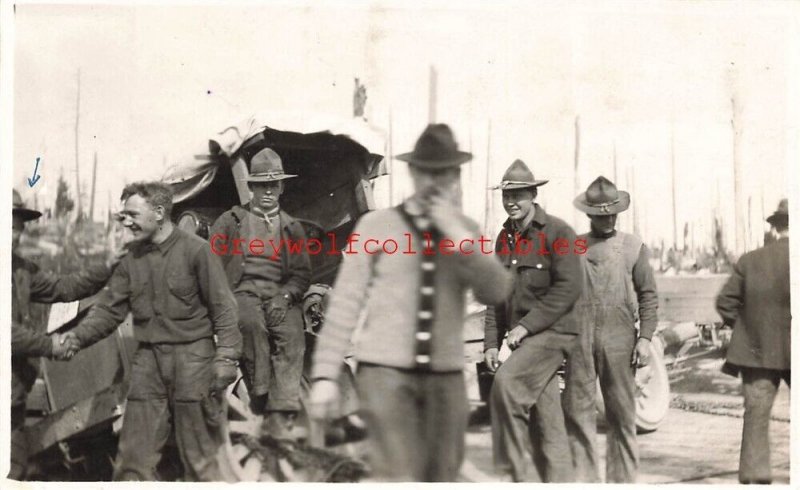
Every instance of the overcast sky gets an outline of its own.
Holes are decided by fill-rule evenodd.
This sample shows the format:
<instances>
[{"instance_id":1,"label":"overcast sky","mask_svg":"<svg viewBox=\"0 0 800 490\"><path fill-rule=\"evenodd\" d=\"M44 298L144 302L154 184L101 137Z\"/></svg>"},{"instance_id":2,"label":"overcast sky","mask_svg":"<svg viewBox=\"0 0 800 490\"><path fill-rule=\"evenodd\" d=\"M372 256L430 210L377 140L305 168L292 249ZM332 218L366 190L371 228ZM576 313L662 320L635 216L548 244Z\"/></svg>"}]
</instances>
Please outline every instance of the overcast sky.
<instances>
[{"instance_id":1,"label":"overcast sky","mask_svg":"<svg viewBox=\"0 0 800 490\"><path fill-rule=\"evenodd\" d=\"M377 2L371 8L280 4L233 7L81 6L21 5L15 11L14 184L31 201L33 195L24 182L40 156L42 180L35 188L40 203L53 202L59 172L74 186L77 71L81 72L79 155L84 192L88 193L94 151L99 160L96 216L102 216L110 199L115 202L125 182L163 175L165 161L171 164L204 150L211 134L258 111L321 112L343 117L352 115L353 78L359 77L367 86L369 122L387 131L391 117L393 153L408 151L428 120L429 69L433 65L438 73L436 119L452 126L462 147L472 151L476 158L464 172L465 210L483 224L487 165L492 186L516 157L526 161L539 179L551 179L540 191L539 202L585 231L588 222L573 209L575 118L580 117L581 140L578 179L582 191L600 173L613 180L616 151L618 187L632 191L645 242L672 241L671 158L675 159L679 246L685 221L693 224L697 244L709 241L711 208L719 202L731 245L734 239L732 98L738 108L736 146L742 165L743 211L751 198L753 237L761 235L762 194L766 216L788 192L789 162L798 162L797 120L800 52L796 11L791 5L721 2L634 3L566 6L511 4L492 6L428 4L424 8ZM395 162L395 201L410 191L405 165ZM489 226L495 231L505 216L495 192ZM386 178L376 186L379 205L389 205ZM624 217L623 227L632 228L630 217Z\"/></svg>"}]
</instances>

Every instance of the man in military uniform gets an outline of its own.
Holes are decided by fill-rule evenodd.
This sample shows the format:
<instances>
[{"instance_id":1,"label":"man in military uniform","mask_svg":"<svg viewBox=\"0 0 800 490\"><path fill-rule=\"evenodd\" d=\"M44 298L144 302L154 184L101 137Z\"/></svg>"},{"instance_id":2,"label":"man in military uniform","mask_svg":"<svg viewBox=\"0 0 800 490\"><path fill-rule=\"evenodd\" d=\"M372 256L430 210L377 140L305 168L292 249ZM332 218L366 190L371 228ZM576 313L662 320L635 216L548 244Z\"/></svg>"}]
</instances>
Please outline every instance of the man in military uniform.
<instances>
[{"instance_id":1,"label":"man in military uniform","mask_svg":"<svg viewBox=\"0 0 800 490\"><path fill-rule=\"evenodd\" d=\"M535 201L538 187L545 184L547 180L536 180L524 161L516 160L507 170L498 188L502 190L504 207L509 216L497 238L495 253L516 278L512 295L503 304L487 310L484 347L486 365L496 372L489 399L491 413L494 465L501 476L518 482L545 479L552 482L565 481L570 469L570 459L556 373L575 342L581 326L574 320L573 306L582 289L582 259L575 249L576 234L566 222L545 212ZM504 363L499 364L498 351L507 332L507 345L513 352ZM529 453L537 457L537 469L545 475L536 475L531 470ZM541 440L531 441L531 430L538 433ZM531 414L538 423L539 427L531 426Z\"/></svg>"},{"instance_id":2,"label":"man in military uniform","mask_svg":"<svg viewBox=\"0 0 800 490\"><path fill-rule=\"evenodd\" d=\"M370 439L369 461L375 479L390 481L456 481L463 458L468 409L463 372L463 332L465 293L471 287L477 300L490 305L503 301L511 288L510 276L495 259L478 248L479 226L461 213L458 204L460 165L472 158L470 153L459 151L449 126L442 124L429 125L417 141L414 151L397 157L408 162L416 193L399 206L365 214L359 221L353 234L385 243L374 255L369 252L346 254L330 296L330 302L314 355L310 414L316 418L325 418L337 409L338 380L343 358L362 312L366 317L354 355L359 363L356 381L363 415ZM390 243L406 243L410 234L415 253L399 253ZM426 247L426 236L438 245Z\"/></svg>"},{"instance_id":3,"label":"man in military uniform","mask_svg":"<svg viewBox=\"0 0 800 490\"><path fill-rule=\"evenodd\" d=\"M564 410L577 481L597 483L596 422L595 394L598 377L603 397L607 422L606 483L634 483L638 465L635 414L635 369L649 364L650 340L656 329L658 301L655 282L647 248L639 237L615 230L617 215L629 208L630 196L601 175L581 194L575 198L574 205L589 216L592 232L578 237L587 244L584 290L574 309L583 328L578 342L568 359ZM640 323L638 333L635 327L637 316Z\"/></svg>"},{"instance_id":4,"label":"man in military uniform","mask_svg":"<svg viewBox=\"0 0 800 490\"><path fill-rule=\"evenodd\" d=\"M159 181L126 185L122 193L122 224L132 232L134 244L111 276L109 303L97 305L68 335L73 336L81 347L86 347L112 333L128 314L132 312L134 337L139 343L132 362L127 401L119 443L114 480L155 480L162 450L173 427L186 481L217 481L222 479L217 458L222 441L219 431L221 413L217 399L237 376L237 361L241 352L241 337L238 326L235 302L218 259L212 253L208 243L199 237L179 229L170 220L172 193L169 187Z\"/></svg>"},{"instance_id":5,"label":"man in military uniform","mask_svg":"<svg viewBox=\"0 0 800 490\"><path fill-rule=\"evenodd\" d=\"M716 308L726 324L734 327L723 372L736 376L741 373L745 409L739 467L739 482L744 483L770 483L772 479L770 457L769 428L771 410L781 379L790 385L791 353L791 311L789 260L789 229L788 200L783 198L778 208L767 220L772 226L776 239L763 247L745 254L739 259L729 279L717 297Z\"/></svg>"},{"instance_id":6,"label":"man in military uniform","mask_svg":"<svg viewBox=\"0 0 800 490\"><path fill-rule=\"evenodd\" d=\"M251 398L263 402L263 395L267 396L266 405L254 407L257 411L266 410L265 429L271 436L280 439L292 439L293 419L300 407L300 388L305 347L305 340L301 308L303 296L310 283L310 260L304 248L299 253L291 252L288 242L305 245L305 233L300 223L280 208L279 200L284 188L284 180L295 177L284 173L281 158L272 149L264 148L252 157L248 185L252 193L251 201L243 206L236 206L221 215L214 224L211 231L212 241L219 240L227 246L241 239L247 245L238 255L231 246L219 254L226 272L228 282L237 300L240 325L244 342L243 367Z\"/></svg>"},{"instance_id":7,"label":"man in military uniform","mask_svg":"<svg viewBox=\"0 0 800 490\"><path fill-rule=\"evenodd\" d=\"M24 436L19 429L23 427L25 419L26 398L38 374L39 356L61 359L71 358L71 349L75 347L72 341L68 341L57 335L48 336L40 327L31 323L30 302L49 303L74 301L91 295L102 289L111 274L111 269L119 260L121 254L113 254L104 265L93 266L75 274L58 276L44 273L37 266L18 255L18 247L27 221L38 219L42 213L25 207L20 194L14 189L13 194L12 263L12 338L11 342L12 360L11 403L12 449L12 467L8 478L17 479L24 477L25 451Z\"/></svg>"}]
</instances>

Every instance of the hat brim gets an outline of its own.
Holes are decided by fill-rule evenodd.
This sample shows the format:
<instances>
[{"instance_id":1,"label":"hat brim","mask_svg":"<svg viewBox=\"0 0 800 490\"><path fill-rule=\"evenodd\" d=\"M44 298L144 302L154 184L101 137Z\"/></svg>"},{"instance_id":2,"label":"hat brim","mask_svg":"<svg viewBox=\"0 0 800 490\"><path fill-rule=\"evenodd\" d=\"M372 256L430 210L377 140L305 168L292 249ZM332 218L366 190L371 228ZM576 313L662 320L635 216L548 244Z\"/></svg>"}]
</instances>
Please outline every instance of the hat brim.
<instances>
[{"instance_id":1,"label":"hat brim","mask_svg":"<svg viewBox=\"0 0 800 490\"><path fill-rule=\"evenodd\" d=\"M13 216L17 216L21 217L25 221L29 221L37 219L42 216L42 213L38 211L26 208L13 208Z\"/></svg>"},{"instance_id":2,"label":"hat brim","mask_svg":"<svg viewBox=\"0 0 800 490\"><path fill-rule=\"evenodd\" d=\"M765 219L770 225L777 226L788 226L788 213L781 213L777 212Z\"/></svg>"},{"instance_id":3,"label":"hat brim","mask_svg":"<svg viewBox=\"0 0 800 490\"><path fill-rule=\"evenodd\" d=\"M512 182L502 183L498 185L490 187L489 189L496 190L513 190L520 189L533 188L538 187L544 185L550 181L548 180L535 180L530 183L516 182Z\"/></svg>"},{"instance_id":4,"label":"hat brim","mask_svg":"<svg viewBox=\"0 0 800 490\"><path fill-rule=\"evenodd\" d=\"M471 160L474 156L470 153L461 151L455 151L446 158L434 160L420 158L415 155L414 152L403 153L394 157L395 159L407 162L413 166L425 169L439 169L458 166Z\"/></svg>"},{"instance_id":5,"label":"hat brim","mask_svg":"<svg viewBox=\"0 0 800 490\"><path fill-rule=\"evenodd\" d=\"M284 180L297 177L297 175L284 174L279 176L248 176L247 182L272 182Z\"/></svg>"},{"instance_id":6,"label":"hat brim","mask_svg":"<svg viewBox=\"0 0 800 490\"><path fill-rule=\"evenodd\" d=\"M602 207L589 205L586 199L586 192L582 193L574 199L573 203L576 208L589 215L599 215L597 216L618 214L627 210L630 204L630 196L628 192L624 191L618 191L619 199L616 203Z\"/></svg>"}]
</instances>

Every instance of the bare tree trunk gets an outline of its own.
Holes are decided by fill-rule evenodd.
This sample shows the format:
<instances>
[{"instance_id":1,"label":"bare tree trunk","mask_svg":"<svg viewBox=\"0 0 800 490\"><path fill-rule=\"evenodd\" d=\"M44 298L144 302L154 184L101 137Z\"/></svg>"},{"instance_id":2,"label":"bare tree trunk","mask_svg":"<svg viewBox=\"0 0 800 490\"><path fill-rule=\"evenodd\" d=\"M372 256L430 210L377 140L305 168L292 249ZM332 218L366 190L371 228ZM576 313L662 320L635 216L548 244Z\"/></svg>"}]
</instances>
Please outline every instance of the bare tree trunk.
<instances>
[{"instance_id":1,"label":"bare tree trunk","mask_svg":"<svg viewBox=\"0 0 800 490\"><path fill-rule=\"evenodd\" d=\"M82 215L82 203L80 185L79 151L79 132L80 110L80 67L77 72L77 98L76 103L75 132L75 157L76 179L76 190L77 212L77 216L76 221L80 220Z\"/></svg>"}]
</instances>

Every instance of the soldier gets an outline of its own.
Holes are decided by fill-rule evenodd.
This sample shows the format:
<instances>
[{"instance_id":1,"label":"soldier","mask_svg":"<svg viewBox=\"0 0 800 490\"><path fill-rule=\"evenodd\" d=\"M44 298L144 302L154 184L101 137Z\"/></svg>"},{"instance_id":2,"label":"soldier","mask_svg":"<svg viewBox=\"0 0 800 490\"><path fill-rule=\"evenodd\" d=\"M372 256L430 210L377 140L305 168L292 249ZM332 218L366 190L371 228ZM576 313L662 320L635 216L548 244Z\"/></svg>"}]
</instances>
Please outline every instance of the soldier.
<instances>
[{"instance_id":1,"label":"soldier","mask_svg":"<svg viewBox=\"0 0 800 490\"><path fill-rule=\"evenodd\" d=\"M12 268L12 336L11 427L14 432L12 446L12 465L9 478L18 479L24 477L24 465L27 458L23 434L19 430L24 426L27 394L30 390L38 374L38 357L44 356L61 360L70 358L75 347L73 342L58 335L49 336L36 326L31 324L30 302L49 303L73 301L87 297L99 291L104 286L111 274L111 268L118 262L125 250L111 255L104 265L92 266L76 274L60 276L45 274L34 264L21 257L17 252L26 221L37 220L42 214L38 211L26 208L19 193L13 189Z\"/></svg>"},{"instance_id":2,"label":"soldier","mask_svg":"<svg viewBox=\"0 0 800 490\"><path fill-rule=\"evenodd\" d=\"M487 311L484 347L486 365L496 372L489 400L491 415L494 464L498 474L517 482L536 480L538 475L530 473L527 453L541 449L544 454L538 454L537 468L548 481L565 481L570 468L570 459L556 373L576 340L580 327L572 315L573 306L582 289L582 270L580 252L576 247L575 232L563 220L548 214L535 202L538 187L545 184L547 180L535 180L533 174L523 161L517 160L507 169L498 188L502 189L504 207L509 216L498 236L495 251L516 279L513 293L505 303ZM507 345L513 352L503 364L498 363L498 350L507 332ZM540 427L530 426L530 415L533 409ZM540 431L539 440L531 441L530 431Z\"/></svg>"},{"instance_id":3,"label":"soldier","mask_svg":"<svg viewBox=\"0 0 800 490\"><path fill-rule=\"evenodd\" d=\"M314 356L310 413L317 418L325 418L336 405L340 367L361 313L366 313L354 354L359 363L356 381L361 405L371 443L370 462L376 479L398 481L455 481L463 459L468 410L463 372L463 330L465 291L472 288L478 301L491 305L503 301L511 289L510 276L492 256L478 248L479 226L461 213L457 205L461 163L471 160L471 154L459 150L449 127L443 124L428 125L416 144L414 151L396 157L408 162L416 193L398 207L375 211L362 217L352 237L368 237L364 245L377 242L384 245L366 246L363 253L345 254L330 300ZM398 245L412 240L412 250L398 251Z\"/></svg>"},{"instance_id":4,"label":"soldier","mask_svg":"<svg viewBox=\"0 0 800 490\"><path fill-rule=\"evenodd\" d=\"M790 385L791 353L791 329L789 259L788 199L782 199L776 212L767 219L774 231L777 239L761 248L745 254L739 259L728 281L717 297L717 309L726 324L734 327L723 372L735 376L741 373L745 409L739 467L739 482L744 483L771 483L769 428L771 410L781 378Z\"/></svg>"},{"instance_id":5,"label":"soldier","mask_svg":"<svg viewBox=\"0 0 800 490\"><path fill-rule=\"evenodd\" d=\"M310 283L310 261L307 253L292 253L286 245L282 253L273 253L283 243L305 243L305 233L300 223L280 209L279 198L284 188L284 180L297 176L285 174L279 154L266 147L252 157L248 185L252 193L251 201L243 206L236 206L221 215L211 228L212 237L228 240L242 239L251 245L244 249L242 254L224 253L220 255L230 287L234 292L238 304L240 325L243 337L243 368L251 398L263 402L263 395L267 396L266 406L254 407L258 411L266 410L265 429L272 437L279 439L292 439L293 418L300 408L300 391L305 345L301 307L303 296Z\"/></svg>"},{"instance_id":6,"label":"soldier","mask_svg":"<svg viewBox=\"0 0 800 490\"><path fill-rule=\"evenodd\" d=\"M604 401L607 425L606 482L630 483L635 481L638 462L635 415L635 369L649 364L650 340L657 326L657 300L656 286L647 248L638 237L615 230L617 214L626 210L630 202L629 194L616 188L612 182L601 176L574 200L574 205L589 216L592 232L580 236L587 244L584 291L576 306L577 315L583 327L579 342L570 354L568 362L564 409L577 481L598 482L597 457L595 448L596 426L595 394L598 376ZM637 312L640 325L638 333L635 327Z\"/></svg>"},{"instance_id":7,"label":"soldier","mask_svg":"<svg viewBox=\"0 0 800 490\"><path fill-rule=\"evenodd\" d=\"M217 451L222 442L219 430L221 413L218 398L237 375L237 361L241 352L241 336L238 328L235 302L218 259L214 257L207 242L174 226L170 219L172 193L169 187L159 182L129 184L122 192L122 224L132 232L134 244L111 276L109 302L95 307L69 334L84 348L111 334L130 311L133 317L133 330L138 346L132 362L127 401L119 443L114 480L155 480L162 449L173 428L184 471L186 481L214 481L222 479L217 460Z\"/></svg>"}]
</instances>

